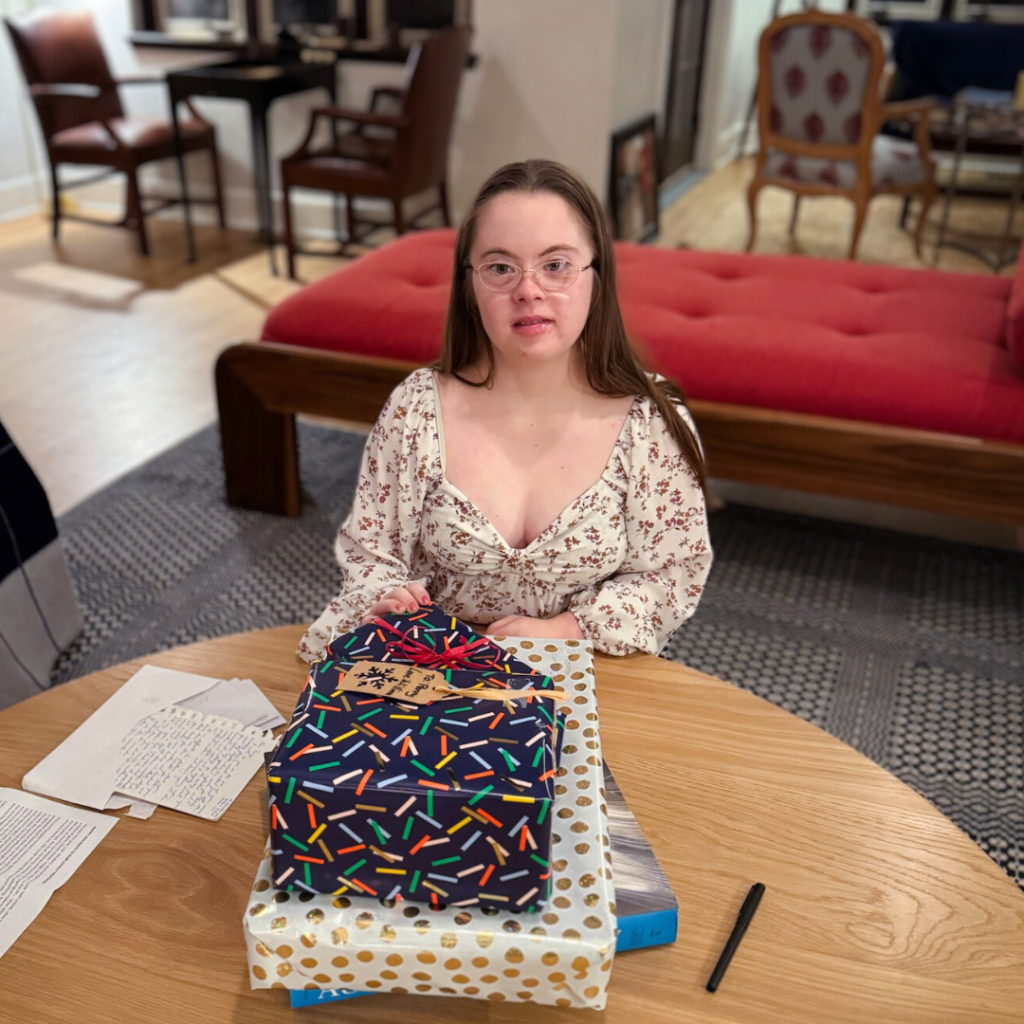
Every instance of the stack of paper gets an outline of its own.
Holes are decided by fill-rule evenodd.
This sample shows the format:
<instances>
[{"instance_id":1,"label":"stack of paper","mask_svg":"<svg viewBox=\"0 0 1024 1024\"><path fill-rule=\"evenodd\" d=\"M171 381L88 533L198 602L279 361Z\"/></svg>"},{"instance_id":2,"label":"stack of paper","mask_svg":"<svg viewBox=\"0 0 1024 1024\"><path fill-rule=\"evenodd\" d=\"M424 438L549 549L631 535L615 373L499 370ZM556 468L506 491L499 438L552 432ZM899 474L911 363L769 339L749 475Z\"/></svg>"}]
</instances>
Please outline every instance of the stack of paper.
<instances>
[{"instance_id":1,"label":"stack of paper","mask_svg":"<svg viewBox=\"0 0 1024 1024\"><path fill-rule=\"evenodd\" d=\"M251 680L223 680L147 666L138 672L23 779L24 789L101 810L129 807L129 816L148 818L158 804L212 820L220 818L263 763L263 755L275 742L269 730L285 721ZM115 818L72 808L9 789L0 789L0 957L42 909L53 891L69 879L77 867L117 822Z\"/></svg>"},{"instance_id":2,"label":"stack of paper","mask_svg":"<svg viewBox=\"0 0 1024 1024\"><path fill-rule=\"evenodd\" d=\"M268 729L284 721L251 680L222 680L146 665L22 780L26 790L102 810L132 805L130 815L147 818L157 804L217 821L262 764L262 755L274 742Z\"/></svg>"}]
</instances>

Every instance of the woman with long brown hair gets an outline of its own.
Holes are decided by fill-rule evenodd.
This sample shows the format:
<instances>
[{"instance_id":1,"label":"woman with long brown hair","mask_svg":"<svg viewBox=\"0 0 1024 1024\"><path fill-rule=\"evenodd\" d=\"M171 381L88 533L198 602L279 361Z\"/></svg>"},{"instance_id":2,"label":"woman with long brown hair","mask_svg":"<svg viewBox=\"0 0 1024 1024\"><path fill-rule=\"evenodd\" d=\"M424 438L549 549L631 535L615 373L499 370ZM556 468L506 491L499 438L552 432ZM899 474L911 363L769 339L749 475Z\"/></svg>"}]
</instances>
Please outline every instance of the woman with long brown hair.
<instances>
[{"instance_id":1,"label":"woman with long brown hair","mask_svg":"<svg viewBox=\"0 0 1024 1024\"><path fill-rule=\"evenodd\" d=\"M703 461L693 425L676 386L644 371L629 346L617 300L614 253L600 203L586 184L557 162L534 160L503 166L484 184L458 234L442 358L434 367L415 371L394 391L368 439L352 510L339 532L335 548L346 586L304 636L299 653L310 660L320 655L333 630L346 630L375 615L415 609L431 602L495 635L590 639L603 653L658 652L697 605L711 562L705 514Z\"/></svg>"}]
</instances>

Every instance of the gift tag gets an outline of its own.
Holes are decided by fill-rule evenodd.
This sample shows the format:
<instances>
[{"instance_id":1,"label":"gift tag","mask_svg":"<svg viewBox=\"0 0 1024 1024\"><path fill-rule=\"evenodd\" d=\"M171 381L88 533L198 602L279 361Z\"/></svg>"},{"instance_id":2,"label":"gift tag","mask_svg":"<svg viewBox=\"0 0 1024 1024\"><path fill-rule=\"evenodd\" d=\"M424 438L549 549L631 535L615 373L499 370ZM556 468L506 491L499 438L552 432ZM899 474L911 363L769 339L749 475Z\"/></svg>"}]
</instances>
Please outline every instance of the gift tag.
<instances>
[{"instance_id":1,"label":"gift tag","mask_svg":"<svg viewBox=\"0 0 1024 1024\"><path fill-rule=\"evenodd\" d=\"M375 694L379 696L417 704L429 703L447 694L450 688L443 674L416 666L366 661L356 662L337 683L339 689Z\"/></svg>"},{"instance_id":2,"label":"gift tag","mask_svg":"<svg viewBox=\"0 0 1024 1024\"><path fill-rule=\"evenodd\" d=\"M568 696L564 691L555 689L543 690L527 689L521 690L492 688L483 686L464 689L452 689L442 673L416 666L368 661L361 661L355 663L337 683L337 688L342 690L369 693L403 702L418 704L426 704L445 697L468 696L478 699L491 699L507 702L532 696L545 697L556 700L565 700Z\"/></svg>"}]
</instances>

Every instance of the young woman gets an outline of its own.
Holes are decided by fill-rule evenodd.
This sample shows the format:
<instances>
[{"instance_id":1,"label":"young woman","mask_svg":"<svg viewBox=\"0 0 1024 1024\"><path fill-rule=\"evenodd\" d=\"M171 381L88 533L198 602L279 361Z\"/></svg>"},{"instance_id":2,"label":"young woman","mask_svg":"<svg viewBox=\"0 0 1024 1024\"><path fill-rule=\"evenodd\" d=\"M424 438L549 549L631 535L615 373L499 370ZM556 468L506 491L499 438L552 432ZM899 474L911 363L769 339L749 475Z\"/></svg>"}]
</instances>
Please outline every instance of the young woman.
<instances>
[{"instance_id":1,"label":"young woman","mask_svg":"<svg viewBox=\"0 0 1024 1024\"><path fill-rule=\"evenodd\" d=\"M590 639L602 653L658 652L697 605L712 559L706 523L703 462L692 422L674 385L643 372L627 342L617 299L613 248L600 204L589 188L559 163L535 160L501 167L484 185L458 234L442 358L436 366L415 371L394 391L368 438L353 506L337 537L336 554L344 575L344 589L310 628L299 647L306 660L318 658L330 637L372 617L433 603L494 635Z\"/></svg>"}]
</instances>

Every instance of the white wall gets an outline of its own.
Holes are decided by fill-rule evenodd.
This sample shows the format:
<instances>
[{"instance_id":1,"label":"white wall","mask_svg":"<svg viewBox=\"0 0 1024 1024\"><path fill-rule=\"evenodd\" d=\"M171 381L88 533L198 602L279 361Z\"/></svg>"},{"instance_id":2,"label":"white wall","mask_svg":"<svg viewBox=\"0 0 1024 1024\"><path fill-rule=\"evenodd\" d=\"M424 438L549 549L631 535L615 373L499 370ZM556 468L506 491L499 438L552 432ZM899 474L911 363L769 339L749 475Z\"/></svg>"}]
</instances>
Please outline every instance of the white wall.
<instances>
[{"instance_id":1,"label":"white wall","mask_svg":"<svg viewBox=\"0 0 1024 1024\"><path fill-rule=\"evenodd\" d=\"M40 172L44 169L32 120L35 116L22 101L24 87L17 61L4 29L0 46L0 95L4 98L0 105L0 215L20 215L36 209L45 201L47 192ZM25 9L25 5L5 0L0 4L0 12L4 15L15 14Z\"/></svg>"},{"instance_id":2,"label":"white wall","mask_svg":"<svg viewBox=\"0 0 1024 1024\"><path fill-rule=\"evenodd\" d=\"M619 0L614 43L615 61L612 91L611 125L616 130L651 112L656 114L660 131L663 120L667 90L667 81L671 55L673 20L675 0Z\"/></svg>"},{"instance_id":3,"label":"white wall","mask_svg":"<svg viewBox=\"0 0 1024 1024\"><path fill-rule=\"evenodd\" d=\"M453 141L450 167L455 217L464 210L486 177L505 162L533 157L553 158L577 170L600 197L605 192L611 113L616 14L620 0L479 0L473 5L476 30L474 49L480 59L477 68L465 76Z\"/></svg>"}]
</instances>

